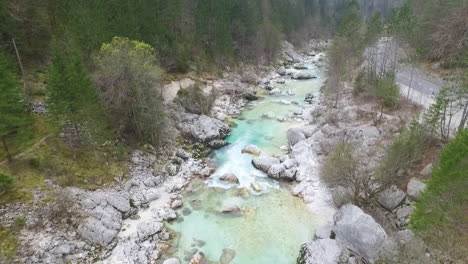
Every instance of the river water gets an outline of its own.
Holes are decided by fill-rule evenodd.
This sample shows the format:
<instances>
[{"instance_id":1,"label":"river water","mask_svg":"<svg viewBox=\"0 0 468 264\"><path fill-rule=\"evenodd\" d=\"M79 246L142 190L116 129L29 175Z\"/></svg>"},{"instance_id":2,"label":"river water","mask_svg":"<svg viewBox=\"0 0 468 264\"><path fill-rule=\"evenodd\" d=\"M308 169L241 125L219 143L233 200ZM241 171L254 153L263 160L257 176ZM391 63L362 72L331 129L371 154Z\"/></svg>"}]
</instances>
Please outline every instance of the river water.
<instances>
[{"instance_id":1,"label":"river water","mask_svg":"<svg viewBox=\"0 0 468 264\"><path fill-rule=\"evenodd\" d=\"M264 154L282 156L286 154L281 147L287 145L286 133L289 128L300 125L303 121L291 119L283 123L276 119L292 115L306 106L304 100L306 93L314 93L317 97L324 80L322 74L311 61L306 64L311 72L319 78L308 80L287 80L285 84L275 84L275 87L283 91L292 90L296 95L268 95L257 101L249 103L239 119L235 120L236 126L226 140L231 144L215 152L213 158L217 166L216 172L206 181L193 183L190 191L184 194L184 206L178 211L179 219L167 226L178 234L172 243L173 249L172 256L179 258L183 264L187 262L196 250L202 251L209 263L254 264L288 264L295 263L301 244L312 240L316 226L323 223L320 213L307 209L303 201L292 195L285 184L271 179L251 165L252 156L241 152L242 148L250 144L258 145ZM233 184L220 181L219 177L228 172L234 173L239 179L239 184ZM227 205L235 205L242 209L242 213L231 215L219 212ZM251 189L252 182L260 188L260 192ZM268 114L271 118L263 118L263 114ZM230 263L226 261L234 256Z\"/></svg>"}]
</instances>

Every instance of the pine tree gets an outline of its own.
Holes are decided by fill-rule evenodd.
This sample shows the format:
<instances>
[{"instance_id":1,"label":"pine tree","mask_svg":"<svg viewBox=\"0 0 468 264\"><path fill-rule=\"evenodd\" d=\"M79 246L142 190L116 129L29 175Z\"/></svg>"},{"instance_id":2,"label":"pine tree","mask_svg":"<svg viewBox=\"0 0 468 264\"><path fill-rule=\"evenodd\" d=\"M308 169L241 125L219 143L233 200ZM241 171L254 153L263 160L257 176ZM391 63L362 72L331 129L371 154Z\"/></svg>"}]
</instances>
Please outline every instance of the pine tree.
<instances>
[{"instance_id":1,"label":"pine tree","mask_svg":"<svg viewBox=\"0 0 468 264\"><path fill-rule=\"evenodd\" d=\"M30 123L30 119L24 103L22 99L20 89L18 85L14 74L12 70L13 68L10 63L5 52L0 50L0 129L0 138L5 152L6 152L8 160L13 160L8 145L8 139L24 131L28 130Z\"/></svg>"},{"instance_id":2,"label":"pine tree","mask_svg":"<svg viewBox=\"0 0 468 264\"><path fill-rule=\"evenodd\" d=\"M96 92L85 70L79 53L74 50L54 44L52 59L52 64L48 73L48 102L51 116L56 120L61 121L74 121L78 122L86 118L87 112L97 101Z\"/></svg>"},{"instance_id":3,"label":"pine tree","mask_svg":"<svg viewBox=\"0 0 468 264\"><path fill-rule=\"evenodd\" d=\"M67 142L73 150L82 145L82 131L81 127L87 121L91 120L97 110L97 100L96 91L83 66L82 60L79 52L67 46L54 43L53 47L52 64L48 73L48 85L47 89L48 95L47 102L49 106L49 111L50 117L61 125L69 124L67 128L72 134L67 138Z\"/></svg>"}]
</instances>

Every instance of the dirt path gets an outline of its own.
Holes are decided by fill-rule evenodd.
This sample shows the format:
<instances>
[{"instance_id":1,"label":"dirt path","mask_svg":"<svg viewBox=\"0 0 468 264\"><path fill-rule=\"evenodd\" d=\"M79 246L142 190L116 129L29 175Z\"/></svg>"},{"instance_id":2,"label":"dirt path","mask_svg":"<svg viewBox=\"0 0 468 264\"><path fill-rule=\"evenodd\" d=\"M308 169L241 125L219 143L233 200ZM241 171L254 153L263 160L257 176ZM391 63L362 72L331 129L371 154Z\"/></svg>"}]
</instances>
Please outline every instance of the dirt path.
<instances>
[{"instance_id":1,"label":"dirt path","mask_svg":"<svg viewBox=\"0 0 468 264\"><path fill-rule=\"evenodd\" d=\"M32 146L26 150L14 156L13 159L16 159L21 157L31 152L36 149L40 146L49 138L54 134L49 134L41 139L36 143ZM0 162L0 165L2 165L8 161L9 160L4 160Z\"/></svg>"}]
</instances>

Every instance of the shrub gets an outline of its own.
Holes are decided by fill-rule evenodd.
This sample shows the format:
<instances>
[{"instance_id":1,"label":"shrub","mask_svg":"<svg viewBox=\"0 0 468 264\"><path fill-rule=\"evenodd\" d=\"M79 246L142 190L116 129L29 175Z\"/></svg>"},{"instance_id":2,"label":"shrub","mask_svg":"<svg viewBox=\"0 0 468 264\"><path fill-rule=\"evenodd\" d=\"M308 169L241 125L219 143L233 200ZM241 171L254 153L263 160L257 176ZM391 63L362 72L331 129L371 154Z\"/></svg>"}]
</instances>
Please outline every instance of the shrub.
<instances>
[{"instance_id":1,"label":"shrub","mask_svg":"<svg viewBox=\"0 0 468 264\"><path fill-rule=\"evenodd\" d=\"M386 73L382 78L378 79L376 86L376 94L378 98L382 100L384 106L392 108L397 106L399 102L399 99L400 93L398 85L396 83L394 74L390 73Z\"/></svg>"},{"instance_id":2,"label":"shrub","mask_svg":"<svg viewBox=\"0 0 468 264\"><path fill-rule=\"evenodd\" d=\"M376 171L376 177L383 187L397 182L399 174L401 176L401 172L409 169L419 160L424 151L427 146L429 139L423 127L418 122L413 122L408 129L404 130L399 136L394 139L381 162Z\"/></svg>"},{"instance_id":3,"label":"shrub","mask_svg":"<svg viewBox=\"0 0 468 264\"><path fill-rule=\"evenodd\" d=\"M348 143L338 143L325 159L321 168L321 173L322 177L329 187L334 188L333 196L335 204L339 205L350 201L359 206L364 206L368 204L373 191L370 189L371 183L371 175L364 170L360 160L355 153L355 145Z\"/></svg>"},{"instance_id":4,"label":"shrub","mask_svg":"<svg viewBox=\"0 0 468 264\"><path fill-rule=\"evenodd\" d=\"M160 144L164 137L166 122L166 115L163 109L162 99L160 95L162 87L162 80L163 72L157 64L157 58L154 49L148 44L126 38L115 37L111 42L103 44L99 52L94 57L96 68L94 75L94 80L100 92L101 103L105 109L114 128L123 137L133 136L140 140L155 144Z\"/></svg>"},{"instance_id":5,"label":"shrub","mask_svg":"<svg viewBox=\"0 0 468 264\"><path fill-rule=\"evenodd\" d=\"M6 193L7 192L12 189L13 185L13 179L11 176L1 173L0 174L0 195L2 195Z\"/></svg>"}]
</instances>

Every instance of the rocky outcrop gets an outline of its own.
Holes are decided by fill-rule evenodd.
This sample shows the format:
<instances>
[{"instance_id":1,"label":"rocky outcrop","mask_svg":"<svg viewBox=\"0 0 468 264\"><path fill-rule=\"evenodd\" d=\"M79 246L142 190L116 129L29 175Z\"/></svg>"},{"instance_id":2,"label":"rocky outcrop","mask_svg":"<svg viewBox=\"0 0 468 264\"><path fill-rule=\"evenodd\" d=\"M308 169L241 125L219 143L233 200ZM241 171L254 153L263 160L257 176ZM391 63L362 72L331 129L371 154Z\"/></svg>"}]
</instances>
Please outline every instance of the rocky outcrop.
<instances>
[{"instance_id":1,"label":"rocky outcrop","mask_svg":"<svg viewBox=\"0 0 468 264\"><path fill-rule=\"evenodd\" d=\"M378 195L377 202L381 205L386 209L391 211L401 204L406 197L406 193L404 192L396 186L394 185L393 185L388 188Z\"/></svg>"},{"instance_id":2,"label":"rocky outcrop","mask_svg":"<svg viewBox=\"0 0 468 264\"><path fill-rule=\"evenodd\" d=\"M334 222L333 231L336 235L336 239L357 252L364 257L371 260L376 258L379 254L387 237L386 233L382 227L369 215L365 214L361 209L356 206L348 204L340 208L334 217Z\"/></svg>"},{"instance_id":3,"label":"rocky outcrop","mask_svg":"<svg viewBox=\"0 0 468 264\"><path fill-rule=\"evenodd\" d=\"M204 115L200 115L202 116L197 116L191 120L186 120L189 122L182 125L182 130L183 134L193 139L198 142L204 143L208 143L213 140L218 139L222 139L229 135L230 131L229 126L218 120Z\"/></svg>"},{"instance_id":4,"label":"rocky outcrop","mask_svg":"<svg viewBox=\"0 0 468 264\"><path fill-rule=\"evenodd\" d=\"M93 193L87 198L81 201L80 204L86 209L89 216L78 228L78 233L84 238L94 243L104 246L109 244L117 235L120 230L122 222L122 214L127 213L130 209L130 205L128 197L125 197L116 193L108 194L110 193Z\"/></svg>"},{"instance_id":5,"label":"rocky outcrop","mask_svg":"<svg viewBox=\"0 0 468 264\"><path fill-rule=\"evenodd\" d=\"M414 199L412 200L417 200L420 196L422 192L426 189L426 184L419 180L415 178L411 178L407 186L407 192L410 198Z\"/></svg>"},{"instance_id":6,"label":"rocky outcrop","mask_svg":"<svg viewBox=\"0 0 468 264\"><path fill-rule=\"evenodd\" d=\"M387 235L381 226L370 216L366 214L359 208L350 204L340 207L334 216L334 223L331 227L329 225L317 228L314 237L314 241L302 245L297 264L317 264L328 263L332 264L343 263L352 263L356 256L363 258L372 263L378 258L388 243Z\"/></svg>"}]
</instances>

